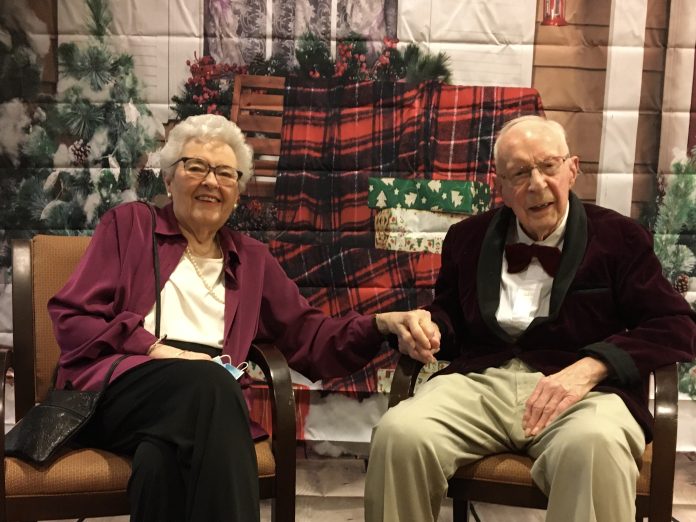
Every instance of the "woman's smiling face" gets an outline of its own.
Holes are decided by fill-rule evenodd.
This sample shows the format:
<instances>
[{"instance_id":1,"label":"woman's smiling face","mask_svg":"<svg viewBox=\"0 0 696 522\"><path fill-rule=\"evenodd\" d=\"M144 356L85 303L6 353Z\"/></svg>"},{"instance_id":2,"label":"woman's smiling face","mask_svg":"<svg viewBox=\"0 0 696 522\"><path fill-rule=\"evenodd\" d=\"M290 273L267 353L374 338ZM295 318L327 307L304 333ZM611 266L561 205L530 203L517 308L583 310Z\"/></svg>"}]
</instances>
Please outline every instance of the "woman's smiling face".
<instances>
[{"instance_id":1,"label":"woman's smiling face","mask_svg":"<svg viewBox=\"0 0 696 522\"><path fill-rule=\"evenodd\" d=\"M221 186L213 172L208 172L204 178L196 177L188 175L182 161L178 161L172 176L166 182L167 188L171 195L175 216L182 227L191 230L207 230L213 233L223 226L234 209L239 197L239 188L236 182L229 186ZM225 143L217 140L207 141L192 139L185 144L181 153L181 157L202 159L212 167L223 165L237 168L237 159L231 147Z\"/></svg>"}]
</instances>

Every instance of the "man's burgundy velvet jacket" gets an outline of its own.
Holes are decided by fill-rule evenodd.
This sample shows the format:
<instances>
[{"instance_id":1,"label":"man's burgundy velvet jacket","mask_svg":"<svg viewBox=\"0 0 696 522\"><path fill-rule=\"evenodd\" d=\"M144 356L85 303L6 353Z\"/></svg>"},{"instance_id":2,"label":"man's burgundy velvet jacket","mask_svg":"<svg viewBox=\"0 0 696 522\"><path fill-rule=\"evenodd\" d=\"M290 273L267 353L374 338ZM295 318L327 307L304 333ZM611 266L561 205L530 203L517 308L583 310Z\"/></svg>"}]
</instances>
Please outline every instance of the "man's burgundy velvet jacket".
<instances>
[{"instance_id":1,"label":"man's burgundy velvet jacket","mask_svg":"<svg viewBox=\"0 0 696 522\"><path fill-rule=\"evenodd\" d=\"M429 308L442 333L442 350L437 356L453 362L439 374L476 372L499 365L516 356L545 375L554 373L586 356L597 357L609 366L610 376L593 390L619 394L644 431L648 441L652 439L652 418L648 410L647 381L651 370L668 363L691 360L694 356L696 317L684 299L662 275L660 263L654 253L650 234L632 220L610 210L582 202L571 192L569 213L560 266L552 287L549 317L537 317L517 340L503 331L495 317L499 302L502 259L508 228L515 217L510 208L504 207L470 218L451 227L443 243L442 266L436 285L435 300Z\"/></svg>"}]
</instances>

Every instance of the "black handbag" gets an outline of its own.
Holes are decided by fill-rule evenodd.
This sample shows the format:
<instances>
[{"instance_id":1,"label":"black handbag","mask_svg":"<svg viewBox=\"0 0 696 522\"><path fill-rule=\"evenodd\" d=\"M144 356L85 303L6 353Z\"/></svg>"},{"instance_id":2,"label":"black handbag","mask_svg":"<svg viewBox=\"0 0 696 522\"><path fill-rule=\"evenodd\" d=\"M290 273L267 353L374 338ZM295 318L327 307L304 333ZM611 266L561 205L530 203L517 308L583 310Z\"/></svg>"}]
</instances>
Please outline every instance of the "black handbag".
<instances>
[{"instance_id":1,"label":"black handbag","mask_svg":"<svg viewBox=\"0 0 696 522\"><path fill-rule=\"evenodd\" d=\"M84 391L65 389L50 389L44 401L31 408L27 413L5 436L5 455L44 466L58 455L58 451L68 443L94 414L97 404L108 384L115 367L127 356L123 355L113 362L99 391Z\"/></svg>"},{"instance_id":2,"label":"black handbag","mask_svg":"<svg viewBox=\"0 0 696 522\"><path fill-rule=\"evenodd\" d=\"M85 391L66 389L55 389L55 374L53 388L49 390L45 400L31 408L27 413L5 436L5 454L34 464L47 465L58 455L59 450L71 440L93 415L116 367L128 355L123 355L113 362L104 379L101 389L97 391ZM159 336L160 311L161 307L159 289L159 262L155 231L155 212L151 206L147 204L152 216L152 233L155 279L155 289L156 335Z\"/></svg>"}]
</instances>

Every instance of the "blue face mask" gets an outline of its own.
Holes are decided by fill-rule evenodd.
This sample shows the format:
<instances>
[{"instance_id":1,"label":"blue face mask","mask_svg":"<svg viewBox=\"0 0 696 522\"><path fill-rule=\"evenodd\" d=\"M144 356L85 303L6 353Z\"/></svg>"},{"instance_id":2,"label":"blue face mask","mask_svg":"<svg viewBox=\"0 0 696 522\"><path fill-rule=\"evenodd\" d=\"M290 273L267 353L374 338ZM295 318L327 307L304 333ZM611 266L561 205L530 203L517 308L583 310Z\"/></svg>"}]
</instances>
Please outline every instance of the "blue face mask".
<instances>
[{"instance_id":1,"label":"blue face mask","mask_svg":"<svg viewBox=\"0 0 696 522\"><path fill-rule=\"evenodd\" d=\"M212 358L212 361L216 362L226 368L232 375L238 381L244 374L244 372L248 366L248 362L242 362L239 366L235 366L231 363L231 359L229 355L223 355Z\"/></svg>"}]
</instances>

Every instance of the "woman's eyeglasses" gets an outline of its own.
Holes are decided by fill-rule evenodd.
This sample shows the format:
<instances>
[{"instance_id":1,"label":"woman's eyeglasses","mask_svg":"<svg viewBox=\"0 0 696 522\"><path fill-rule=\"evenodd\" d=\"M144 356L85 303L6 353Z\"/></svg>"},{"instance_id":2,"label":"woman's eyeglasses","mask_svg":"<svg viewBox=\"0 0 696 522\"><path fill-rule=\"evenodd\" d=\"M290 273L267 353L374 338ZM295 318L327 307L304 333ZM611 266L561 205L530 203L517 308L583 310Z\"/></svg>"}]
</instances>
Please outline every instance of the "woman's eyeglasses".
<instances>
[{"instance_id":1,"label":"woman's eyeglasses","mask_svg":"<svg viewBox=\"0 0 696 522\"><path fill-rule=\"evenodd\" d=\"M182 157L173 163L172 166L179 162L183 162L183 166L185 174L194 179L202 180L212 171L218 182L222 186L233 186L243 176L242 172L235 168L227 165L221 165L213 166L204 159L192 157Z\"/></svg>"},{"instance_id":2,"label":"woman's eyeglasses","mask_svg":"<svg viewBox=\"0 0 696 522\"><path fill-rule=\"evenodd\" d=\"M524 167L518 170L511 175L505 177L513 186L520 186L526 184L531 180L532 173L535 169L545 176L552 177L556 175L564 162L570 158L569 154L565 156L554 156L547 158L542 161L535 164Z\"/></svg>"}]
</instances>

